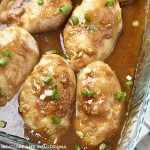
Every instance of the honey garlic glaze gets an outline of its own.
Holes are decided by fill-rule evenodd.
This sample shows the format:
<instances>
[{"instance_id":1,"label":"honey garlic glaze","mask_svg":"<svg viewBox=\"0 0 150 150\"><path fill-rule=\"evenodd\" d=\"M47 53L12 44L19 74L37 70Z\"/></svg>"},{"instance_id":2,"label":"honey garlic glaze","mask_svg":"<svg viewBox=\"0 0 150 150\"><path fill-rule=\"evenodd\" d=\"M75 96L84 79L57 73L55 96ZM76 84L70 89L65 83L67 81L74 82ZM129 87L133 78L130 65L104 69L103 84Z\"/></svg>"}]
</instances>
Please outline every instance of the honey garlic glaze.
<instances>
[{"instance_id":1,"label":"honey garlic glaze","mask_svg":"<svg viewBox=\"0 0 150 150\"><path fill-rule=\"evenodd\" d=\"M110 145L112 149L116 149L117 143L120 137L122 127L125 120L125 116L127 109L128 105L128 101L131 95L131 88L128 88L125 84L127 80L126 77L129 75L133 77L138 59L139 54L142 40L142 37L144 29L146 9L146 1L140 0L136 0L133 4L124 6L122 6L123 23L124 27L120 37L118 41L114 51L109 58L105 61L115 72L120 81L123 92L124 90L127 94L125 102L125 107L124 116L122 119L122 125L119 130L117 134L110 137L105 142ZM18 97L17 95L4 107L0 107L0 120L3 120L7 122L6 128L0 128L0 130L9 134L24 138L34 143L53 145L64 145L67 150L71 150L74 144L79 144L81 147L81 149L88 150L98 150L98 147L90 147L83 145L80 139L76 136L76 132L73 125L75 123L73 122L75 115L75 111L71 121L71 125L67 133L62 137L56 141L56 140L52 143L49 138L44 135L37 133L25 126L21 116L18 112ZM62 26L59 30L53 31L38 35L34 35L38 43L40 51L40 55L44 54L47 50L58 50L59 54L63 54L64 47L63 46L63 42L62 33L64 26ZM79 4L81 0L79 0L73 4L75 5Z\"/></svg>"}]
</instances>

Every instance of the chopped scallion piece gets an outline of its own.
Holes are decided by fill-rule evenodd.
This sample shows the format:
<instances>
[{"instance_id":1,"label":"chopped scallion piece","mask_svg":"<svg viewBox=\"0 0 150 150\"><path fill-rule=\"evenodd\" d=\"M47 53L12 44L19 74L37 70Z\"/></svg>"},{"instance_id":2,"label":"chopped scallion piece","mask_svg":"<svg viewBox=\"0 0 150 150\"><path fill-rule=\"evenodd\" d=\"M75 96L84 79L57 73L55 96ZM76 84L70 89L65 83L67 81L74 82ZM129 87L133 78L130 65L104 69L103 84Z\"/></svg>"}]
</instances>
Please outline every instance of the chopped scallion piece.
<instances>
[{"instance_id":1,"label":"chopped scallion piece","mask_svg":"<svg viewBox=\"0 0 150 150\"><path fill-rule=\"evenodd\" d=\"M87 29L90 31L96 31L97 29L95 25L89 25Z\"/></svg>"},{"instance_id":2,"label":"chopped scallion piece","mask_svg":"<svg viewBox=\"0 0 150 150\"><path fill-rule=\"evenodd\" d=\"M84 133L80 131L76 131L76 135L81 139L84 137Z\"/></svg>"},{"instance_id":3,"label":"chopped scallion piece","mask_svg":"<svg viewBox=\"0 0 150 150\"><path fill-rule=\"evenodd\" d=\"M45 53L47 54L58 54L58 51L56 50L50 50Z\"/></svg>"},{"instance_id":4,"label":"chopped scallion piece","mask_svg":"<svg viewBox=\"0 0 150 150\"><path fill-rule=\"evenodd\" d=\"M91 90L87 91L82 91L82 95L89 97L91 97L95 95L95 92Z\"/></svg>"},{"instance_id":5,"label":"chopped scallion piece","mask_svg":"<svg viewBox=\"0 0 150 150\"><path fill-rule=\"evenodd\" d=\"M66 59L71 59L65 54L63 54L63 58Z\"/></svg>"},{"instance_id":6,"label":"chopped scallion piece","mask_svg":"<svg viewBox=\"0 0 150 150\"><path fill-rule=\"evenodd\" d=\"M115 2L115 0L107 0L106 2L106 6L113 6Z\"/></svg>"},{"instance_id":7,"label":"chopped scallion piece","mask_svg":"<svg viewBox=\"0 0 150 150\"><path fill-rule=\"evenodd\" d=\"M119 92L116 94L116 98L119 100L121 100L125 98L127 94L125 93L127 92Z\"/></svg>"},{"instance_id":8,"label":"chopped scallion piece","mask_svg":"<svg viewBox=\"0 0 150 150\"><path fill-rule=\"evenodd\" d=\"M57 125L60 124L61 119L57 116L54 116L50 119L52 119L52 123Z\"/></svg>"},{"instance_id":9,"label":"chopped scallion piece","mask_svg":"<svg viewBox=\"0 0 150 150\"><path fill-rule=\"evenodd\" d=\"M7 64L8 60L7 58L0 58L0 67L3 67Z\"/></svg>"},{"instance_id":10,"label":"chopped scallion piece","mask_svg":"<svg viewBox=\"0 0 150 150\"><path fill-rule=\"evenodd\" d=\"M87 12L86 14L85 12L84 17L86 20L87 21L89 21L90 23L91 19L91 18Z\"/></svg>"},{"instance_id":11,"label":"chopped scallion piece","mask_svg":"<svg viewBox=\"0 0 150 150\"><path fill-rule=\"evenodd\" d=\"M10 51L6 50L5 50L1 52L3 56L7 57L11 57L11 55L12 55Z\"/></svg>"},{"instance_id":12,"label":"chopped scallion piece","mask_svg":"<svg viewBox=\"0 0 150 150\"><path fill-rule=\"evenodd\" d=\"M80 150L80 148L81 150L80 145L76 144L73 146L73 150Z\"/></svg>"},{"instance_id":13,"label":"chopped scallion piece","mask_svg":"<svg viewBox=\"0 0 150 150\"><path fill-rule=\"evenodd\" d=\"M129 80L131 81L127 81L126 84L126 86L130 88L133 86L133 81Z\"/></svg>"},{"instance_id":14,"label":"chopped scallion piece","mask_svg":"<svg viewBox=\"0 0 150 150\"><path fill-rule=\"evenodd\" d=\"M44 4L44 0L37 0L38 5L43 5Z\"/></svg>"},{"instance_id":15,"label":"chopped scallion piece","mask_svg":"<svg viewBox=\"0 0 150 150\"><path fill-rule=\"evenodd\" d=\"M0 121L0 128L5 128L7 123L5 121L1 120Z\"/></svg>"},{"instance_id":16,"label":"chopped scallion piece","mask_svg":"<svg viewBox=\"0 0 150 150\"><path fill-rule=\"evenodd\" d=\"M65 5L67 6L63 6L59 8L59 12L64 15L68 13L71 9L71 6Z\"/></svg>"},{"instance_id":17,"label":"chopped scallion piece","mask_svg":"<svg viewBox=\"0 0 150 150\"><path fill-rule=\"evenodd\" d=\"M79 19L75 16L72 16L71 19L71 21L73 25L77 25L79 23Z\"/></svg>"},{"instance_id":18,"label":"chopped scallion piece","mask_svg":"<svg viewBox=\"0 0 150 150\"><path fill-rule=\"evenodd\" d=\"M58 89L57 85L55 85L52 90L52 98L54 101L58 101L59 97Z\"/></svg>"},{"instance_id":19,"label":"chopped scallion piece","mask_svg":"<svg viewBox=\"0 0 150 150\"><path fill-rule=\"evenodd\" d=\"M46 84L50 84L50 83L53 79L51 77L48 77L44 78L44 83Z\"/></svg>"},{"instance_id":20,"label":"chopped scallion piece","mask_svg":"<svg viewBox=\"0 0 150 150\"><path fill-rule=\"evenodd\" d=\"M100 143L99 150L111 150L111 147L108 145L104 143L102 143L101 145Z\"/></svg>"}]
</instances>

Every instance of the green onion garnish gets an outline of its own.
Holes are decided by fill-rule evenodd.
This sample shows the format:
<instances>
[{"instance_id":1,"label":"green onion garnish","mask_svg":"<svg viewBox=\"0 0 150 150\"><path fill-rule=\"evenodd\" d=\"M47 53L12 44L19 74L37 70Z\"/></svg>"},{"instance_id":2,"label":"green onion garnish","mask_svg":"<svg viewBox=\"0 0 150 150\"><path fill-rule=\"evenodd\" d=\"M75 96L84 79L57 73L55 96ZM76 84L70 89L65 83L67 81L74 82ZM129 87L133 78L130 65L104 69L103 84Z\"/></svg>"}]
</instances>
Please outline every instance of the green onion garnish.
<instances>
[{"instance_id":1,"label":"green onion garnish","mask_svg":"<svg viewBox=\"0 0 150 150\"><path fill-rule=\"evenodd\" d=\"M127 87L130 88L133 86L133 81L129 80L131 81L127 81L126 84Z\"/></svg>"},{"instance_id":2,"label":"green onion garnish","mask_svg":"<svg viewBox=\"0 0 150 150\"><path fill-rule=\"evenodd\" d=\"M52 90L52 99L55 101L57 101L59 98L58 88L57 85L55 85Z\"/></svg>"},{"instance_id":3,"label":"green onion garnish","mask_svg":"<svg viewBox=\"0 0 150 150\"><path fill-rule=\"evenodd\" d=\"M47 54L58 54L58 51L56 50L50 50L45 53Z\"/></svg>"},{"instance_id":4,"label":"green onion garnish","mask_svg":"<svg viewBox=\"0 0 150 150\"><path fill-rule=\"evenodd\" d=\"M85 12L84 17L86 20L87 21L89 21L90 23L91 19L91 18L87 12L86 14Z\"/></svg>"},{"instance_id":5,"label":"green onion garnish","mask_svg":"<svg viewBox=\"0 0 150 150\"><path fill-rule=\"evenodd\" d=\"M127 92L119 92L116 94L116 98L119 100L121 100L125 98L127 94L125 93Z\"/></svg>"},{"instance_id":6,"label":"green onion garnish","mask_svg":"<svg viewBox=\"0 0 150 150\"><path fill-rule=\"evenodd\" d=\"M105 5L107 6L111 6L114 5L115 1L116 0L107 0Z\"/></svg>"},{"instance_id":7,"label":"green onion garnish","mask_svg":"<svg viewBox=\"0 0 150 150\"><path fill-rule=\"evenodd\" d=\"M95 92L91 90L87 90L89 91L82 91L82 95L84 96L91 97L95 95Z\"/></svg>"},{"instance_id":8,"label":"green onion garnish","mask_svg":"<svg viewBox=\"0 0 150 150\"><path fill-rule=\"evenodd\" d=\"M58 116L54 116L50 119L52 119L52 123L57 125L58 123L59 125L61 120Z\"/></svg>"},{"instance_id":9,"label":"green onion garnish","mask_svg":"<svg viewBox=\"0 0 150 150\"><path fill-rule=\"evenodd\" d=\"M11 57L11 55L12 55L10 51L6 50L5 50L1 52L3 56L7 57Z\"/></svg>"},{"instance_id":10,"label":"green onion garnish","mask_svg":"<svg viewBox=\"0 0 150 150\"><path fill-rule=\"evenodd\" d=\"M90 31L96 31L97 29L95 25L89 25L87 29Z\"/></svg>"},{"instance_id":11,"label":"green onion garnish","mask_svg":"<svg viewBox=\"0 0 150 150\"><path fill-rule=\"evenodd\" d=\"M65 54L63 54L63 58L66 59L71 59Z\"/></svg>"},{"instance_id":12,"label":"green onion garnish","mask_svg":"<svg viewBox=\"0 0 150 150\"><path fill-rule=\"evenodd\" d=\"M108 145L104 143L102 143L101 145L100 143L99 150L111 150L111 147Z\"/></svg>"},{"instance_id":13,"label":"green onion garnish","mask_svg":"<svg viewBox=\"0 0 150 150\"><path fill-rule=\"evenodd\" d=\"M75 16L72 16L71 19L71 21L73 25L77 25L79 23L79 19Z\"/></svg>"},{"instance_id":14,"label":"green onion garnish","mask_svg":"<svg viewBox=\"0 0 150 150\"><path fill-rule=\"evenodd\" d=\"M76 144L73 146L73 150L80 150L80 145Z\"/></svg>"},{"instance_id":15,"label":"green onion garnish","mask_svg":"<svg viewBox=\"0 0 150 150\"><path fill-rule=\"evenodd\" d=\"M7 64L8 60L7 58L0 58L0 67L3 67Z\"/></svg>"},{"instance_id":16,"label":"green onion garnish","mask_svg":"<svg viewBox=\"0 0 150 150\"><path fill-rule=\"evenodd\" d=\"M43 5L44 4L44 0L37 0L38 5Z\"/></svg>"},{"instance_id":17,"label":"green onion garnish","mask_svg":"<svg viewBox=\"0 0 150 150\"><path fill-rule=\"evenodd\" d=\"M68 13L69 11L70 13L71 7L72 6L65 5L67 6L63 6L59 8L59 12L64 15Z\"/></svg>"},{"instance_id":18,"label":"green onion garnish","mask_svg":"<svg viewBox=\"0 0 150 150\"><path fill-rule=\"evenodd\" d=\"M44 83L46 84L50 84L50 83L53 79L51 77L48 77L44 78Z\"/></svg>"},{"instance_id":19,"label":"green onion garnish","mask_svg":"<svg viewBox=\"0 0 150 150\"><path fill-rule=\"evenodd\" d=\"M5 128L7 123L5 121L1 120L0 121L0 128Z\"/></svg>"}]
</instances>

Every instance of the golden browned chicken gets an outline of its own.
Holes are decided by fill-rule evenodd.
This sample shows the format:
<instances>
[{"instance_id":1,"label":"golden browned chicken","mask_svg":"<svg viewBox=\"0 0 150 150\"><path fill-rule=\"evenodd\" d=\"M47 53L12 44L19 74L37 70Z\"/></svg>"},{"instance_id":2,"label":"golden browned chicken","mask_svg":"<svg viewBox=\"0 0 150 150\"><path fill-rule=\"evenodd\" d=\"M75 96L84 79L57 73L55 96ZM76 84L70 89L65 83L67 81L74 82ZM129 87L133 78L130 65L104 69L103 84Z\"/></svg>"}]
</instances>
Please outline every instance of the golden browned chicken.
<instances>
[{"instance_id":1,"label":"golden browned chicken","mask_svg":"<svg viewBox=\"0 0 150 150\"><path fill-rule=\"evenodd\" d=\"M44 55L40 62L34 69L31 75L27 79L21 91L19 99L20 99L20 111L22 115L26 125L37 132L48 136L52 141L65 133L65 131L69 128L70 122L70 117L72 113L72 109L74 104L75 96L76 82L74 73L70 66L61 56L53 54L48 55Z\"/></svg>"},{"instance_id":2,"label":"golden browned chicken","mask_svg":"<svg viewBox=\"0 0 150 150\"><path fill-rule=\"evenodd\" d=\"M24 0L2 0L1 4L0 5L0 23L5 24L19 26L27 30L31 33L36 33L43 32L51 30L58 28L61 24L63 24L65 20L71 11L72 7L71 0Z\"/></svg>"},{"instance_id":3,"label":"golden browned chicken","mask_svg":"<svg viewBox=\"0 0 150 150\"><path fill-rule=\"evenodd\" d=\"M108 65L100 61L95 61L86 66L85 68L81 70L77 77L77 96L76 113L75 124L76 134L80 137L83 142L84 143L88 145L95 146L103 142L109 137L112 135L116 134L116 132L119 128L121 118L123 110L124 98L126 96L125 92L121 92L121 89L120 84L115 74Z\"/></svg>"},{"instance_id":4,"label":"golden browned chicken","mask_svg":"<svg viewBox=\"0 0 150 150\"><path fill-rule=\"evenodd\" d=\"M121 10L119 5L118 0L116 0L112 3L107 2L107 0L83 0L80 6L77 6L73 12L71 17L65 27L64 32L63 30L64 40L64 45L66 49L66 53L67 53L71 60L71 63L74 69L78 70L94 60L100 60L104 61L112 52L115 46L117 39L122 28L122 23Z\"/></svg>"},{"instance_id":5,"label":"golden browned chicken","mask_svg":"<svg viewBox=\"0 0 150 150\"><path fill-rule=\"evenodd\" d=\"M2 106L6 104L17 92L20 88L22 83L23 83L27 76L32 70L38 59L39 53L36 41L34 39L28 32L23 29L16 27L9 27L2 31L0 31L0 106Z\"/></svg>"}]
</instances>

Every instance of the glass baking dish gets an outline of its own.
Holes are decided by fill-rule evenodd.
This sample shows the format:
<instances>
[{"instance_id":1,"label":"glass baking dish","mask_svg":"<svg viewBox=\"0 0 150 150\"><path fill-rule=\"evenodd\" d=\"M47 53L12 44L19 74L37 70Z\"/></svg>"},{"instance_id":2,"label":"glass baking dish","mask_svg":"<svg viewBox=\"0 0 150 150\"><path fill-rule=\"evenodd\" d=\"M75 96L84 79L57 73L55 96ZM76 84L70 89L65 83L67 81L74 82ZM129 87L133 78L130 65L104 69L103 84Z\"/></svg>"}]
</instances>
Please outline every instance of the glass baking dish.
<instances>
[{"instance_id":1,"label":"glass baking dish","mask_svg":"<svg viewBox=\"0 0 150 150\"><path fill-rule=\"evenodd\" d=\"M126 115L126 119L122 130L121 137L118 144L118 148L116 149L123 150L133 150L136 145L139 134L144 120L144 116L148 105L149 100L148 96L150 93L150 0L146 0L146 6L145 27L144 32L142 35L142 41L140 49L140 54L139 56L135 74L134 87L132 91L132 96L130 99L129 105L128 107L128 111ZM55 147L48 148L47 146L46 146L34 144L20 137L10 135L4 132L0 132L0 149L5 149L9 150L22 149L28 150L37 149L59 149Z\"/></svg>"}]
</instances>

